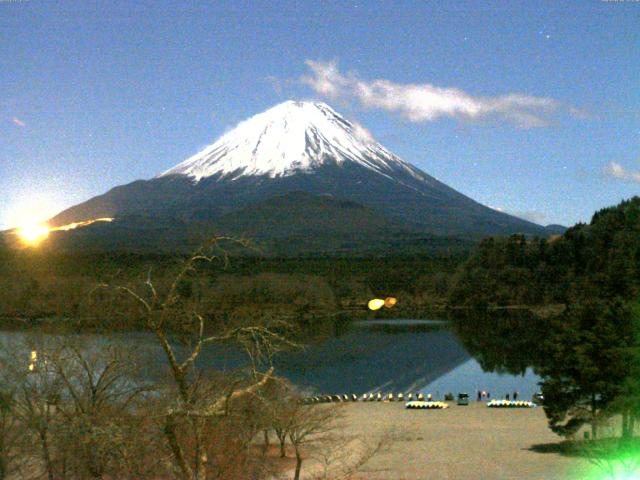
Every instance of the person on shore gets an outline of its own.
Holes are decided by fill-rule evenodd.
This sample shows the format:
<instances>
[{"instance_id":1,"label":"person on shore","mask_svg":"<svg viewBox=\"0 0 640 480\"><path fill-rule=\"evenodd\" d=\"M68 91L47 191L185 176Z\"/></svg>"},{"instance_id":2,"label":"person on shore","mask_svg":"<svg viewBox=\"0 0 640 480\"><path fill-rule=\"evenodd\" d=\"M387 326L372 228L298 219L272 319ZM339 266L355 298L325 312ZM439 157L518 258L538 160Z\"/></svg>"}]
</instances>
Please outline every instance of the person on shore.
<instances>
[{"instance_id":1,"label":"person on shore","mask_svg":"<svg viewBox=\"0 0 640 480\"><path fill-rule=\"evenodd\" d=\"M506 400L509 401L510 399L510 394L507 393L506 396Z\"/></svg>"},{"instance_id":2,"label":"person on shore","mask_svg":"<svg viewBox=\"0 0 640 480\"><path fill-rule=\"evenodd\" d=\"M518 393L516 390L513 394L513 400L516 401L518 397Z\"/></svg>"},{"instance_id":3,"label":"person on shore","mask_svg":"<svg viewBox=\"0 0 640 480\"><path fill-rule=\"evenodd\" d=\"M478 391L477 394L477 401L480 402L482 398L482 393L483 393L482 391Z\"/></svg>"}]
</instances>

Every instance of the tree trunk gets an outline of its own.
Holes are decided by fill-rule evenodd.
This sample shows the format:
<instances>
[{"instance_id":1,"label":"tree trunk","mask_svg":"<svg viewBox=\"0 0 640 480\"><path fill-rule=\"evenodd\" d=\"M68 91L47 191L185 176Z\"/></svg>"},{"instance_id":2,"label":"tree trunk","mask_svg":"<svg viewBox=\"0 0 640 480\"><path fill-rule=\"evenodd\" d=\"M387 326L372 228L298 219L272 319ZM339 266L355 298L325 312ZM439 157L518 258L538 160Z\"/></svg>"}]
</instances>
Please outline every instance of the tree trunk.
<instances>
[{"instance_id":1,"label":"tree trunk","mask_svg":"<svg viewBox=\"0 0 640 480\"><path fill-rule=\"evenodd\" d=\"M628 411L626 409L622 414L622 438L627 439L631 436L630 433L630 426L631 416L630 416Z\"/></svg>"},{"instance_id":2,"label":"tree trunk","mask_svg":"<svg viewBox=\"0 0 640 480\"><path fill-rule=\"evenodd\" d=\"M183 480L193 480L193 472L186 459L183 451L179 443L177 438L175 421L170 414L166 419L166 423L164 429L164 433L175 460L181 472Z\"/></svg>"},{"instance_id":3,"label":"tree trunk","mask_svg":"<svg viewBox=\"0 0 640 480\"><path fill-rule=\"evenodd\" d=\"M206 480L207 466L208 459L206 449L202 443L202 433L204 426L202 419L194 418L191 423L192 430L195 438L195 451L196 473L196 480Z\"/></svg>"},{"instance_id":4,"label":"tree trunk","mask_svg":"<svg viewBox=\"0 0 640 480\"><path fill-rule=\"evenodd\" d=\"M595 394L592 394L591 403L591 413L592 417L591 422L591 432L592 440L596 440L598 432L597 424L596 411L597 413Z\"/></svg>"},{"instance_id":5,"label":"tree trunk","mask_svg":"<svg viewBox=\"0 0 640 480\"><path fill-rule=\"evenodd\" d=\"M285 458L286 456L286 437L284 437L280 439L280 456L281 458Z\"/></svg>"},{"instance_id":6,"label":"tree trunk","mask_svg":"<svg viewBox=\"0 0 640 480\"><path fill-rule=\"evenodd\" d=\"M102 474L100 471L93 468L90 469L91 478L97 480L102 480Z\"/></svg>"},{"instance_id":7,"label":"tree trunk","mask_svg":"<svg viewBox=\"0 0 640 480\"><path fill-rule=\"evenodd\" d=\"M4 458L3 452L0 449L0 480L4 480L6 478L7 470L6 462Z\"/></svg>"},{"instance_id":8,"label":"tree trunk","mask_svg":"<svg viewBox=\"0 0 640 480\"><path fill-rule=\"evenodd\" d=\"M40 437L44 460L47 473L47 480L54 480L54 475L53 466L51 460L49 448L47 438L47 431L40 431Z\"/></svg>"},{"instance_id":9,"label":"tree trunk","mask_svg":"<svg viewBox=\"0 0 640 480\"><path fill-rule=\"evenodd\" d=\"M264 443L263 450L263 454L266 454L268 451L270 444L269 432L266 428L264 431L263 429Z\"/></svg>"},{"instance_id":10,"label":"tree trunk","mask_svg":"<svg viewBox=\"0 0 640 480\"><path fill-rule=\"evenodd\" d=\"M103 476L103 472L104 466L100 458L96 453L98 451L96 442L91 441L88 446L86 453L86 460L85 460L87 468L92 479L97 480L102 480ZM93 436L93 428L90 428L89 436Z\"/></svg>"},{"instance_id":11,"label":"tree trunk","mask_svg":"<svg viewBox=\"0 0 640 480\"><path fill-rule=\"evenodd\" d=\"M200 451L198 456L199 460L198 459L197 476L197 480L206 480L207 476L207 463L208 459L206 451L200 447Z\"/></svg>"},{"instance_id":12,"label":"tree trunk","mask_svg":"<svg viewBox=\"0 0 640 480\"><path fill-rule=\"evenodd\" d=\"M274 430L279 441L280 449L280 458L285 458L286 456L286 442L287 434L286 430L279 428L275 428Z\"/></svg>"},{"instance_id":13,"label":"tree trunk","mask_svg":"<svg viewBox=\"0 0 640 480\"><path fill-rule=\"evenodd\" d=\"M296 450L296 464L294 476L294 480L299 480L301 471L302 462L302 458L299 453L297 449Z\"/></svg>"},{"instance_id":14,"label":"tree trunk","mask_svg":"<svg viewBox=\"0 0 640 480\"><path fill-rule=\"evenodd\" d=\"M0 480L4 480L6 478L7 474L8 467L7 463L7 455L8 453L3 441L2 434L6 431L4 427L0 433Z\"/></svg>"}]
</instances>

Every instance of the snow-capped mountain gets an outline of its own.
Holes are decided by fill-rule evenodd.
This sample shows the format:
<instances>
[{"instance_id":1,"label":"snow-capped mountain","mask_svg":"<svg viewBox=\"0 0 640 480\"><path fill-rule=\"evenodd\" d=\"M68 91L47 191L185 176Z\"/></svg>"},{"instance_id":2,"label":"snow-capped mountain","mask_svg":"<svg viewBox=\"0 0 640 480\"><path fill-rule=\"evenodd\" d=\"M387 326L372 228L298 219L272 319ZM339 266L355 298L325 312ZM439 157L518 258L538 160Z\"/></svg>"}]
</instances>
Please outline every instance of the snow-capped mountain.
<instances>
[{"instance_id":1,"label":"snow-capped mountain","mask_svg":"<svg viewBox=\"0 0 640 480\"><path fill-rule=\"evenodd\" d=\"M213 231L229 233L249 233L255 237L288 239L295 232L296 238L313 235L340 235L363 242L373 235L401 236L398 231L435 235L474 237L520 232L529 234L546 235L543 227L489 208L470 199L396 156L374 140L364 127L346 119L324 103L287 101L241 123L210 146L150 180L141 180L114 188L108 192L62 212L50 221L53 226L111 216L116 219L109 228L118 228L128 221L126 232L136 231L136 224L142 217L147 224L178 225L185 231L195 225L202 229L205 224ZM348 222L350 230L332 228L333 224ZM378 225L373 231L364 225ZM369 221L357 221L364 215Z\"/></svg>"},{"instance_id":2,"label":"snow-capped mountain","mask_svg":"<svg viewBox=\"0 0 640 480\"><path fill-rule=\"evenodd\" d=\"M419 172L377 143L363 127L347 120L323 103L288 101L278 105L243 122L210 146L160 175L186 175L197 181L216 175L220 178L234 180L243 176L258 176L265 175L271 178L311 172L323 164L353 162L382 175L389 177L396 168L420 178Z\"/></svg>"}]
</instances>

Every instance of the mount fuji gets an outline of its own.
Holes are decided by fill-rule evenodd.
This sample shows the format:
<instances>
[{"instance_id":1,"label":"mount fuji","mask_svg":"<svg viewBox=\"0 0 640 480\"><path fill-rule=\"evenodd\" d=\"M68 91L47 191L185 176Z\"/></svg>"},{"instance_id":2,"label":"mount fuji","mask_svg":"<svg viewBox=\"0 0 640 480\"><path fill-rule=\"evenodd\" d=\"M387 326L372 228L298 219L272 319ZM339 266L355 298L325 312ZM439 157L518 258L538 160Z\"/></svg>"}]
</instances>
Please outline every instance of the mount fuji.
<instances>
[{"instance_id":1,"label":"mount fuji","mask_svg":"<svg viewBox=\"0 0 640 480\"><path fill-rule=\"evenodd\" d=\"M172 248L176 238L196 238L195 232L243 234L259 240L293 244L303 242L311 251L322 244L336 250L349 245L370 243L385 238L452 236L469 239L515 233L545 236L549 233L541 226L489 208L456 191L390 152L374 140L365 128L346 119L324 103L287 101L250 118L195 155L149 180L140 180L118 187L62 212L50 220L49 225L57 226L104 217L116 218L108 225L92 226L72 234L94 239L107 235L97 243L126 248L140 246ZM109 231L116 240L107 240Z\"/></svg>"}]
</instances>

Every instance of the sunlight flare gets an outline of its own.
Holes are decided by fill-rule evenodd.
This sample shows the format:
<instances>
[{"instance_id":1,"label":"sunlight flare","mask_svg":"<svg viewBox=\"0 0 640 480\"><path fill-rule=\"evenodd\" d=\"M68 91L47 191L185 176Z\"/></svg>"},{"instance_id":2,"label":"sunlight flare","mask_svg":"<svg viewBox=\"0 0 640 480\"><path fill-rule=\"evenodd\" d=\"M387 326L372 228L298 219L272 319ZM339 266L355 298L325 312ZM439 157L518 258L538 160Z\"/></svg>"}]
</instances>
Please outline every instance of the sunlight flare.
<instances>
[{"instance_id":1,"label":"sunlight flare","mask_svg":"<svg viewBox=\"0 0 640 480\"><path fill-rule=\"evenodd\" d=\"M48 237L50 230L46 225L40 224L30 224L18 228L16 232L19 237L24 244L30 246L39 244L43 240Z\"/></svg>"},{"instance_id":2,"label":"sunlight flare","mask_svg":"<svg viewBox=\"0 0 640 480\"><path fill-rule=\"evenodd\" d=\"M87 226L99 222L111 222L115 219L111 217L104 217L100 218L79 222L75 222L65 225L57 227L51 229L51 231L67 231L81 227Z\"/></svg>"},{"instance_id":3,"label":"sunlight flare","mask_svg":"<svg viewBox=\"0 0 640 480\"><path fill-rule=\"evenodd\" d=\"M20 239L25 246L36 246L39 244L49 236L50 232L61 231L67 231L90 225L99 222L111 222L115 219L111 217L103 217L100 218L72 223L56 227L50 227L45 224L39 223L32 223L26 224L15 229L14 232Z\"/></svg>"}]
</instances>

